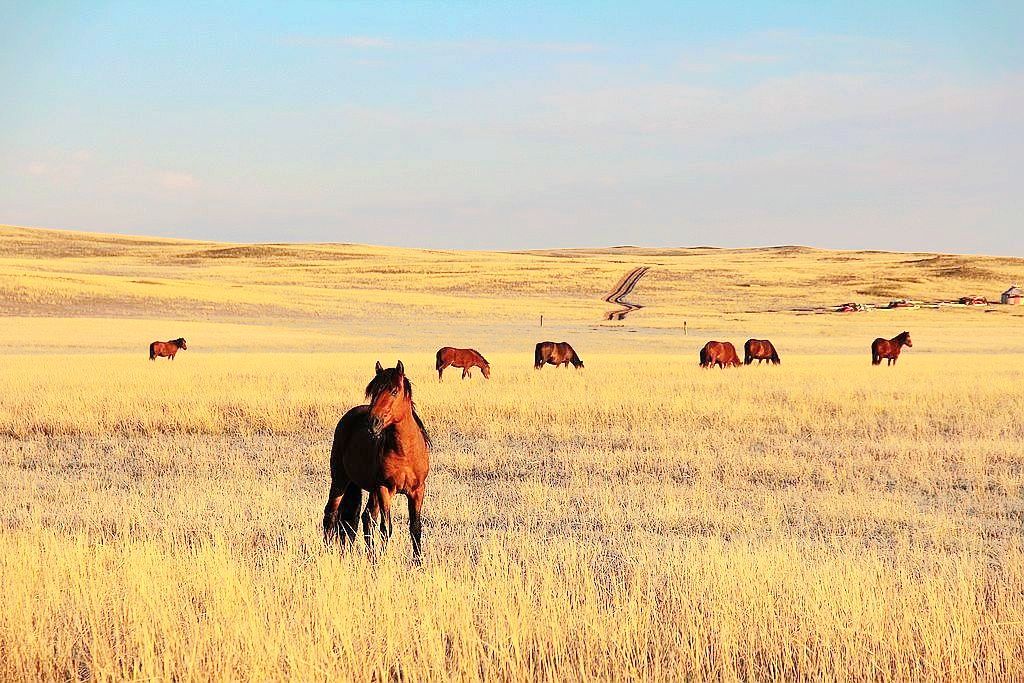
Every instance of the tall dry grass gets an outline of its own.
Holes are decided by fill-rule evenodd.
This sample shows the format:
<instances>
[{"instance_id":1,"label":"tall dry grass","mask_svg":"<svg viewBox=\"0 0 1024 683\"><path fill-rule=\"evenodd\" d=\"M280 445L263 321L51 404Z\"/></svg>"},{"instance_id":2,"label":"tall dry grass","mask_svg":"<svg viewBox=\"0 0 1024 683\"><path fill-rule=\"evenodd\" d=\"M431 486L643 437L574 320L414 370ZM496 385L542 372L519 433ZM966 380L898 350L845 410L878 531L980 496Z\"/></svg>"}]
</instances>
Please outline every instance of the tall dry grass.
<instances>
[{"instance_id":1,"label":"tall dry grass","mask_svg":"<svg viewBox=\"0 0 1024 683\"><path fill-rule=\"evenodd\" d=\"M0 680L422 680L821 679L1008 680L1024 678L1024 498L1024 344L1016 308L899 310L849 316L803 315L797 309L850 301L994 295L1022 273L1022 259L813 250L605 249L521 253L445 252L338 245L234 245L0 228L0 670ZM391 364L403 358L435 445L425 508L426 563L414 569L404 532L378 561L322 547L320 536L330 434L338 417L360 399L376 358ZM704 372L696 367L696 351L707 338L742 340L770 336L782 352L782 367ZM493 363L493 380L435 382L432 351L445 344L477 346ZM621 323L602 323L603 295L637 264L654 266L629 298L647 306ZM586 371L531 370L534 341L570 339L586 361ZM868 342L909 328L916 343L894 369L869 367ZM190 346L174 363L146 361L149 341L182 336Z\"/></svg>"},{"instance_id":2,"label":"tall dry grass","mask_svg":"<svg viewBox=\"0 0 1024 683\"><path fill-rule=\"evenodd\" d=\"M340 413L361 398L375 354L198 353L151 364L141 354L15 355L0 357L0 628L0 678L7 679L509 679L847 678L1004 679L1024 677L1024 548L1021 541L1024 424L1024 373L1015 354L965 364L959 355L908 352L896 370L869 367L866 355L784 355L783 367L701 372L689 355L586 353L587 370L532 370L522 353L489 353L494 379L436 383L430 354L405 355L420 410L436 442L426 505L426 566L413 569L404 532L379 562L322 548L318 523L326 491L329 433Z\"/></svg>"}]
</instances>

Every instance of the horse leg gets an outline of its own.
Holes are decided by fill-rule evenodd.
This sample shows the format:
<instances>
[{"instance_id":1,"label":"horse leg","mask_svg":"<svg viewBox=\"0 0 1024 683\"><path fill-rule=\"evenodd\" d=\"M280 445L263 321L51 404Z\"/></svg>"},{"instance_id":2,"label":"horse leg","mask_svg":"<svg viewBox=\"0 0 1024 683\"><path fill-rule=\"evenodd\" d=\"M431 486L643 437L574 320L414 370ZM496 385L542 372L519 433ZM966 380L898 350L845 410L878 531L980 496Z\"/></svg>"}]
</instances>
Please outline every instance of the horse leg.
<instances>
[{"instance_id":1,"label":"horse leg","mask_svg":"<svg viewBox=\"0 0 1024 683\"><path fill-rule=\"evenodd\" d=\"M343 548L347 540L354 540L354 521L358 513L358 509L361 497L361 490L352 483L332 479L327 502L324 511L323 524L324 542L329 544L337 536ZM355 514L351 511L355 507Z\"/></svg>"},{"instance_id":2,"label":"horse leg","mask_svg":"<svg viewBox=\"0 0 1024 683\"><path fill-rule=\"evenodd\" d=\"M368 554L372 555L374 546L373 535L374 530L377 525L379 516L379 502L375 492L370 492L368 498L366 507L362 514L362 520L364 540L366 545Z\"/></svg>"},{"instance_id":3,"label":"horse leg","mask_svg":"<svg viewBox=\"0 0 1024 683\"><path fill-rule=\"evenodd\" d=\"M341 503L343 494L346 486L337 482L332 479L327 500L324 511L323 524L323 531L324 543L328 544L333 541L337 531L338 510Z\"/></svg>"},{"instance_id":4,"label":"horse leg","mask_svg":"<svg viewBox=\"0 0 1024 683\"><path fill-rule=\"evenodd\" d=\"M444 369L449 366L447 364L443 364L437 369L439 381L443 381L443 377L442 377Z\"/></svg>"},{"instance_id":5,"label":"horse leg","mask_svg":"<svg viewBox=\"0 0 1024 683\"><path fill-rule=\"evenodd\" d=\"M387 545L393 530L391 512L392 492L387 486L380 486L377 490L377 496L381 511L380 528L382 539L382 553L386 551Z\"/></svg>"},{"instance_id":6,"label":"horse leg","mask_svg":"<svg viewBox=\"0 0 1024 683\"><path fill-rule=\"evenodd\" d=\"M417 564L422 564L422 546L421 541L422 527L421 512L424 494L424 489L422 485L415 490L407 494L407 499L409 512L410 534L412 542L413 552L413 561Z\"/></svg>"},{"instance_id":7,"label":"horse leg","mask_svg":"<svg viewBox=\"0 0 1024 683\"><path fill-rule=\"evenodd\" d=\"M358 526L362 495L362 490L357 484L349 483L346 488L341 501L338 519L338 527L342 548L347 543L353 547Z\"/></svg>"},{"instance_id":8,"label":"horse leg","mask_svg":"<svg viewBox=\"0 0 1024 683\"><path fill-rule=\"evenodd\" d=\"M466 379L469 374L469 369L468 367L464 367L463 366L461 379Z\"/></svg>"}]
</instances>

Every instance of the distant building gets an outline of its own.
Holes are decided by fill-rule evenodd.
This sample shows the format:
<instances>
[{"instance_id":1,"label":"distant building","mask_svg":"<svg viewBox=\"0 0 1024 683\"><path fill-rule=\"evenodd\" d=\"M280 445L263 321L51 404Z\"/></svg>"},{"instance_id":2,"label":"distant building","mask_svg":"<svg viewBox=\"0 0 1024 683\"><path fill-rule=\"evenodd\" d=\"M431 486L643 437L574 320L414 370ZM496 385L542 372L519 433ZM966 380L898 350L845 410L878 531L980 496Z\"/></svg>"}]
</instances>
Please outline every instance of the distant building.
<instances>
[{"instance_id":1,"label":"distant building","mask_svg":"<svg viewBox=\"0 0 1024 683\"><path fill-rule=\"evenodd\" d=\"M1024 290L1015 285L1013 285L1001 295L1001 304L1020 305L1024 299Z\"/></svg>"}]
</instances>

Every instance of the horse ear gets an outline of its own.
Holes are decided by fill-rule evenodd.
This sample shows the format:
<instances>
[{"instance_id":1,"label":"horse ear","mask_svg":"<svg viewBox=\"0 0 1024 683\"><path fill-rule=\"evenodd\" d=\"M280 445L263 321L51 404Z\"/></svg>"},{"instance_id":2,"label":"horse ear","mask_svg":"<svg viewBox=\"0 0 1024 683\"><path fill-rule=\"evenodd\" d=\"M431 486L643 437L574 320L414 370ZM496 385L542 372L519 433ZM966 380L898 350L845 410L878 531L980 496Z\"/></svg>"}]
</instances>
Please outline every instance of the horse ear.
<instances>
[{"instance_id":1,"label":"horse ear","mask_svg":"<svg viewBox=\"0 0 1024 683\"><path fill-rule=\"evenodd\" d=\"M404 366L401 360L400 361L399 359L397 364L396 369L399 374L404 375Z\"/></svg>"},{"instance_id":2,"label":"horse ear","mask_svg":"<svg viewBox=\"0 0 1024 683\"><path fill-rule=\"evenodd\" d=\"M378 375L383 373L383 368L381 364L378 359L375 366L375 370Z\"/></svg>"}]
</instances>

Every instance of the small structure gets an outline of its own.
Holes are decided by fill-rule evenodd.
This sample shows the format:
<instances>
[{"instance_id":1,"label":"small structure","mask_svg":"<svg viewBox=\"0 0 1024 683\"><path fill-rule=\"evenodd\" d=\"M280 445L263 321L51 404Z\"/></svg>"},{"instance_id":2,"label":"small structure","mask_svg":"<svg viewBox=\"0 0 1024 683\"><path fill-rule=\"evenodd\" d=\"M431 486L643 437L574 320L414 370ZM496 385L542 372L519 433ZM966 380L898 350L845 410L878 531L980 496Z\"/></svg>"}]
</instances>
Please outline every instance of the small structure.
<instances>
[{"instance_id":1,"label":"small structure","mask_svg":"<svg viewBox=\"0 0 1024 683\"><path fill-rule=\"evenodd\" d=\"M959 299L957 303L968 306L984 305L988 305L988 301L985 297L971 296L964 296Z\"/></svg>"},{"instance_id":2,"label":"small structure","mask_svg":"<svg viewBox=\"0 0 1024 683\"><path fill-rule=\"evenodd\" d=\"M901 299L895 300L889 302L886 308L890 309L901 308L913 308L917 306L915 304L905 299Z\"/></svg>"},{"instance_id":3,"label":"small structure","mask_svg":"<svg viewBox=\"0 0 1024 683\"><path fill-rule=\"evenodd\" d=\"M1016 285L1012 285L1009 289L1002 293L1000 300L1002 304L1017 305L1024 303L1024 291Z\"/></svg>"},{"instance_id":4,"label":"small structure","mask_svg":"<svg viewBox=\"0 0 1024 683\"><path fill-rule=\"evenodd\" d=\"M859 312L865 310L864 306L858 303L853 302L849 302L840 305L835 308L835 311L841 313L855 312Z\"/></svg>"}]
</instances>

